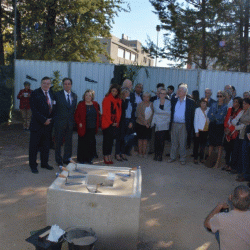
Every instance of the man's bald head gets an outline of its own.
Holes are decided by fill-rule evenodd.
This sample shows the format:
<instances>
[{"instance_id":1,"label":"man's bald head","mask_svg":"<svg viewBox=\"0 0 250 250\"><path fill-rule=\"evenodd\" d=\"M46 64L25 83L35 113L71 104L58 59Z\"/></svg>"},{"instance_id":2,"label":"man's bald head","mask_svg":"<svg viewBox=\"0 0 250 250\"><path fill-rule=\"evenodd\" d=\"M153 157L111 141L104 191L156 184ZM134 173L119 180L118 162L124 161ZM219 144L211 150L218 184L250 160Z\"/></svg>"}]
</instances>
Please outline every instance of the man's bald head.
<instances>
[{"instance_id":1,"label":"man's bald head","mask_svg":"<svg viewBox=\"0 0 250 250\"><path fill-rule=\"evenodd\" d=\"M133 87L132 82L131 80L127 79L125 79L123 83L122 88L127 88L131 91Z\"/></svg>"},{"instance_id":2,"label":"man's bald head","mask_svg":"<svg viewBox=\"0 0 250 250\"><path fill-rule=\"evenodd\" d=\"M242 185L239 186L234 189L233 195L232 193L231 198L231 200L234 207L235 208L239 210L244 211L248 210L250 206L250 191L249 187Z\"/></svg>"}]
</instances>

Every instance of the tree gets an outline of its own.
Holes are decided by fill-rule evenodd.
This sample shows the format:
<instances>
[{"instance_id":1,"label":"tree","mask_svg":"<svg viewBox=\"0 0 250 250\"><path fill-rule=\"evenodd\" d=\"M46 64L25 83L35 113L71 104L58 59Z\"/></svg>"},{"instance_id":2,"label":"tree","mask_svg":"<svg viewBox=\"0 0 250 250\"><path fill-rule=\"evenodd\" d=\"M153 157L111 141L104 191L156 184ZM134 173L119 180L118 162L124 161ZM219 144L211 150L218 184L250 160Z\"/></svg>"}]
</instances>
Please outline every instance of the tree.
<instances>
[{"instance_id":1,"label":"tree","mask_svg":"<svg viewBox=\"0 0 250 250\"><path fill-rule=\"evenodd\" d=\"M121 6L124 4L123 0L58 0L32 1L24 0L18 4L18 10L21 16L22 46L22 58L28 59L47 60L76 61L98 61L98 55L103 54L107 55L105 48L98 39L100 37L109 37L114 17L121 11L128 11Z\"/></svg>"},{"instance_id":2,"label":"tree","mask_svg":"<svg viewBox=\"0 0 250 250\"><path fill-rule=\"evenodd\" d=\"M187 63L193 62L200 68L206 69L209 63L208 59L214 58L214 54L218 52L219 41L218 40L221 33L223 33L223 27L220 25L225 1L221 0L186 0L183 4L176 0L149 0L155 9L155 12L159 17L161 24L161 29L166 30L165 39L165 46L160 53L161 57L176 61L179 61L179 65L182 66Z\"/></svg>"},{"instance_id":3,"label":"tree","mask_svg":"<svg viewBox=\"0 0 250 250\"><path fill-rule=\"evenodd\" d=\"M249 19L249 0L185 0L183 4L176 0L149 0L155 9L155 12L159 17L161 24L161 29L165 30L165 47L158 52L163 58L167 58L174 61L179 61L179 66L189 63L195 63L199 68L206 69L211 62L214 68L218 68L226 70L234 70L247 71L249 46L248 41ZM155 53L156 47L149 38L146 49L148 52Z\"/></svg>"}]
</instances>

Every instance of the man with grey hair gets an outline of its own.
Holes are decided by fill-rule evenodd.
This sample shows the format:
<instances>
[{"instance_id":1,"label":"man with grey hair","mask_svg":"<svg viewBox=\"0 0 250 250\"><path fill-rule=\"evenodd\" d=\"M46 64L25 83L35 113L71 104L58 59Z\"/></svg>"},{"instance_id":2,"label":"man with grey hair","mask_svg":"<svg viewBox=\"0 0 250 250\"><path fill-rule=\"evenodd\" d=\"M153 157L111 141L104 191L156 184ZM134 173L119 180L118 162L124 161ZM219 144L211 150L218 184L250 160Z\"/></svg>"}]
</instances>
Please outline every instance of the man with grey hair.
<instances>
[{"instance_id":1,"label":"man with grey hair","mask_svg":"<svg viewBox=\"0 0 250 250\"><path fill-rule=\"evenodd\" d=\"M247 91L243 93L243 98L250 98L250 92L248 91Z\"/></svg>"},{"instance_id":2,"label":"man with grey hair","mask_svg":"<svg viewBox=\"0 0 250 250\"><path fill-rule=\"evenodd\" d=\"M217 102L215 100L211 98L212 94L212 90L208 88L206 88L205 91L205 98L207 99L208 103L208 107L209 107L215 102Z\"/></svg>"},{"instance_id":3,"label":"man with grey hair","mask_svg":"<svg viewBox=\"0 0 250 250\"><path fill-rule=\"evenodd\" d=\"M171 146L169 163L174 162L177 158L177 152L179 147L180 163L185 166L186 162L186 153L187 135L192 133L194 118L195 108L195 104L193 100L187 97L188 89L186 84L181 84L177 90L177 94L178 98L171 98L171 121L170 125L171 135Z\"/></svg>"},{"instance_id":4,"label":"man with grey hair","mask_svg":"<svg viewBox=\"0 0 250 250\"><path fill-rule=\"evenodd\" d=\"M250 249L250 213L249 209L250 205L250 191L249 187L241 185L235 188L233 193L229 197L229 199L232 203L233 208L230 212L226 212L230 206L226 203L219 203L207 217L205 220L204 225L206 228L219 235L220 250L245 250Z\"/></svg>"},{"instance_id":5,"label":"man with grey hair","mask_svg":"<svg viewBox=\"0 0 250 250\"><path fill-rule=\"evenodd\" d=\"M231 85L225 85L224 90L224 91L228 90L232 91L233 90Z\"/></svg>"},{"instance_id":6,"label":"man with grey hair","mask_svg":"<svg viewBox=\"0 0 250 250\"><path fill-rule=\"evenodd\" d=\"M127 79L125 79L122 85L122 88L127 88L131 91L132 91L133 85L131 80Z\"/></svg>"}]
</instances>

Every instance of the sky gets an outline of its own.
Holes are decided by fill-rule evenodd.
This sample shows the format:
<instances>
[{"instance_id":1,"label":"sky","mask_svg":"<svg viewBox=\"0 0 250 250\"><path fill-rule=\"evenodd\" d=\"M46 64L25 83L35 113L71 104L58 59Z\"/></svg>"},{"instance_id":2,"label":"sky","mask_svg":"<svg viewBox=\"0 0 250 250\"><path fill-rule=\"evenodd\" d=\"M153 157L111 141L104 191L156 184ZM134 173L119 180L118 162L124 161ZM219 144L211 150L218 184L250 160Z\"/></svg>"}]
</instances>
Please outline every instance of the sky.
<instances>
[{"instance_id":1,"label":"sky","mask_svg":"<svg viewBox=\"0 0 250 250\"><path fill-rule=\"evenodd\" d=\"M153 13L154 9L149 0L123 0L130 4L131 12L120 12L117 17L114 18L115 23L113 24L113 28L110 33L119 38L121 38L123 34L127 35L131 40L138 40L144 45L146 45L146 41L148 36L150 37L153 42L157 43L157 35L156 26L161 24L157 15ZM158 58L157 67L167 67L167 60L163 60L160 62L161 59ZM159 31L159 47L163 46L164 43L163 38L163 31Z\"/></svg>"}]
</instances>

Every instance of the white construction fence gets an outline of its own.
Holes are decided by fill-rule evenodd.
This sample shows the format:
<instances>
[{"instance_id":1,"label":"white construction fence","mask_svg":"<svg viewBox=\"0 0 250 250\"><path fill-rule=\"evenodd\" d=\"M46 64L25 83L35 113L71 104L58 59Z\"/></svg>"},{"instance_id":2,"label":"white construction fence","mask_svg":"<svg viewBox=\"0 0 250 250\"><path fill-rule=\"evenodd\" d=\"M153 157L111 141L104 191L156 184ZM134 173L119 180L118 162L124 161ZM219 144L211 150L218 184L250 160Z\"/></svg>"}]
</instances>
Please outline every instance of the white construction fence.
<instances>
[{"instance_id":1,"label":"white construction fence","mask_svg":"<svg viewBox=\"0 0 250 250\"><path fill-rule=\"evenodd\" d=\"M15 60L15 98L23 85L24 81L29 81L31 84L31 90L40 87L41 79L45 76L53 77L53 71L60 71L61 78L68 77L72 78L73 82L72 90L78 95L78 101L82 100L82 96L86 89L93 89L96 94L95 100L100 104L108 90L112 79L114 75L115 64L89 63L69 62L47 61L21 60ZM237 91L237 95L242 96L244 92L250 90L250 73L229 72L202 70L193 70L169 68L146 67L148 74L147 76L145 69L141 68L138 75L133 83L143 83L144 91L151 91L156 89L157 83L164 83L166 87L171 84L176 88L180 82L188 83L189 94L194 90L198 90L200 93L200 97L203 97L205 88L210 88L213 92L213 98L216 98L216 94L218 90L223 90L225 85L233 85ZM15 99L15 109L18 109L19 105L19 100Z\"/></svg>"}]
</instances>

